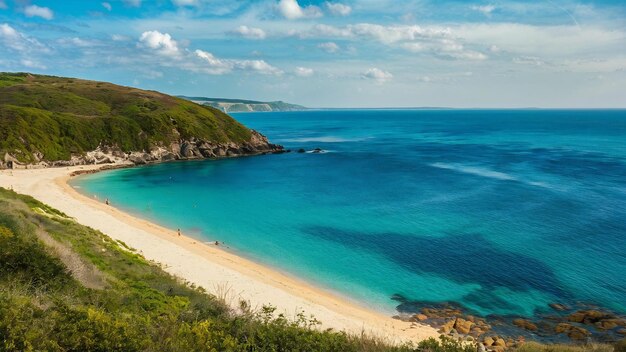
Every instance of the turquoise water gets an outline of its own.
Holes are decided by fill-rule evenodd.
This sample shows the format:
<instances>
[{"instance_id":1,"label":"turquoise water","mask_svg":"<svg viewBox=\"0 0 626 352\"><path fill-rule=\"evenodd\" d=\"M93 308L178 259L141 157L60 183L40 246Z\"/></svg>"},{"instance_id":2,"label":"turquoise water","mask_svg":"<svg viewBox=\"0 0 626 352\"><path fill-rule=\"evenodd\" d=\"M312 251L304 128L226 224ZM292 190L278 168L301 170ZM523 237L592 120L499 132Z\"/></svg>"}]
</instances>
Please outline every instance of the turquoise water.
<instances>
[{"instance_id":1,"label":"turquoise water","mask_svg":"<svg viewBox=\"0 0 626 352\"><path fill-rule=\"evenodd\" d=\"M236 114L237 119L269 136L271 140L293 150L321 147L328 153L295 153L213 161L180 162L110 171L79 178L72 183L86 194L109 198L115 206L205 241L222 241L234 252L313 282L383 312L393 314L398 303L391 298L396 294L420 302L456 301L476 314L522 315L529 316L546 310L550 302L573 304L579 302L594 303L621 312L626 312L626 111L458 110L356 110Z\"/></svg>"}]
</instances>

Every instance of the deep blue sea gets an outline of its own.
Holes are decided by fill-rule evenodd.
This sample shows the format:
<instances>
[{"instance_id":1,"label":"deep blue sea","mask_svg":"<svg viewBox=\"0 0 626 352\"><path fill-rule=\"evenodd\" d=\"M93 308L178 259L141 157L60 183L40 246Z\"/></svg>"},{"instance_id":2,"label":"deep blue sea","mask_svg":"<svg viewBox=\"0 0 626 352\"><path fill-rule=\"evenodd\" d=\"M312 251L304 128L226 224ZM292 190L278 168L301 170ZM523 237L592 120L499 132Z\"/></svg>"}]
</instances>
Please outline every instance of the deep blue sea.
<instances>
[{"instance_id":1,"label":"deep blue sea","mask_svg":"<svg viewBox=\"0 0 626 352\"><path fill-rule=\"evenodd\" d=\"M285 154L212 161L179 162L110 171L78 178L72 183L86 194L109 198L118 207L204 241L222 241L234 252L312 282L382 312L393 314L398 303L391 298L398 293L409 300L433 302L455 301L475 313L531 316L548 308L548 303L593 303L622 313L626 312L626 110L339 110L295 112L234 114L237 119L294 152ZM323 148L325 153L296 153L298 149Z\"/></svg>"}]
</instances>

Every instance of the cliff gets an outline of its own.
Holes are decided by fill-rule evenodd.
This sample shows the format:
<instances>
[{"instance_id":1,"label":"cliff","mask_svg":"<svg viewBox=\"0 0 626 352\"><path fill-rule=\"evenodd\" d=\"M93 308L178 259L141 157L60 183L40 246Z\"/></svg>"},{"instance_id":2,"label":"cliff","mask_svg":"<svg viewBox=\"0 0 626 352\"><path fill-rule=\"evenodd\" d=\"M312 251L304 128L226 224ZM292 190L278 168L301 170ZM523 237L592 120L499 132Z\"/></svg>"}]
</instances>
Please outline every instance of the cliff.
<instances>
[{"instance_id":1,"label":"cliff","mask_svg":"<svg viewBox=\"0 0 626 352\"><path fill-rule=\"evenodd\" d=\"M284 111L296 111L307 110L307 108L300 105L292 104L281 101L266 102L249 100L213 98L199 97L192 97L180 96L180 98L186 99L206 106L210 106L225 112L261 112Z\"/></svg>"},{"instance_id":2,"label":"cliff","mask_svg":"<svg viewBox=\"0 0 626 352\"><path fill-rule=\"evenodd\" d=\"M137 164L160 161L201 158L213 158L284 152L282 147L271 143L261 134L247 128L220 110L153 91L148 91L101 82L21 73L0 73L0 168L28 166L43 167L115 162L127 160Z\"/></svg>"}]
</instances>

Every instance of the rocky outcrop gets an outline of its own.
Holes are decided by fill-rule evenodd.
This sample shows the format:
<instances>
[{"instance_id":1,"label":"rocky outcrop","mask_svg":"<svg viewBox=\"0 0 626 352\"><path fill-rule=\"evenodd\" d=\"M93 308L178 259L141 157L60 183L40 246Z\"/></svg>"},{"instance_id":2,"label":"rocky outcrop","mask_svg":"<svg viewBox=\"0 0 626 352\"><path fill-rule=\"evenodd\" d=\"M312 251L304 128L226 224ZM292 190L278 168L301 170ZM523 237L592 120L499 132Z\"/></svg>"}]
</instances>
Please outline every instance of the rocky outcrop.
<instances>
[{"instance_id":1,"label":"rocky outcrop","mask_svg":"<svg viewBox=\"0 0 626 352\"><path fill-rule=\"evenodd\" d=\"M587 338L590 334L588 330L582 327L566 323L559 323L555 328L555 332L558 334L566 334L570 339L575 340L583 340Z\"/></svg>"},{"instance_id":2,"label":"rocky outcrop","mask_svg":"<svg viewBox=\"0 0 626 352\"><path fill-rule=\"evenodd\" d=\"M537 331L538 329L537 325L530 321L530 320L519 318L520 319L515 319L512 321L513 325L529 331Z\"/></svg>"},{"instance_id":3,"label":"rocky outcrop","mask_svg":"<svg viewBox=\"0 0 626 352\"><path fill-rule=\"evenodd\" d=\"M137 165L177 160L210 159L266 154L278 154L288 152L282 146L270 143L265 136L256 131L252 130L251 138L246 142L238 144L233 142L223 143L217 143L193 138L188 140L180 140L167 146L159 145L148 151L134 151L127 154L114 146L101 145L95 150L79 155L73 155L70 160L45 161L43 155L33 155L37 162L27 166L29 168L63 167L81 165L117 164L130 163ZM19 163L13 156L6 154L3 162L0 162L0 168L22 168L26 166Z\"/></svg>"},{"instance_id":4,"label":"rocky outcrop","mask_svg":"<svg viewBox=\"0 0 626 352\"><path fill-rule=\"evenodd\" d=\"M418 323L427 324L438 329L441 334L458 341L476 341L483 345L486 352L499 351L521 345L527 339L546 342L571 342L578 343L590 340L610 343L622 340L626 334L626 316L599 306L582 303L567 305L560 303L553 303L541 310L531 317L490 315L481 317L469 314L464 307L453 302L447 302L437 303L408 300L400 295L393 295L394 299L401 303L397 308L400 315L394 316L398 319Z\"/></svg>"}]
</instances>

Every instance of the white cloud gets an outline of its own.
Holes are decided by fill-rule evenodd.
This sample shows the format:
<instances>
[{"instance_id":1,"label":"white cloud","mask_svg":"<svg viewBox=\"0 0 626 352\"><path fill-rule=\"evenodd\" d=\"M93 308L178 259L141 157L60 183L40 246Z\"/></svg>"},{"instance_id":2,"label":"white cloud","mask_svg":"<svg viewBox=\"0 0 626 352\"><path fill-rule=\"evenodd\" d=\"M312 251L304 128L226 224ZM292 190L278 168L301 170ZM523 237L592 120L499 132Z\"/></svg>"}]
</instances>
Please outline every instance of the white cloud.
<instances>
[{"instance_id":1,"label":"white cloud","mask_svg":"<svg viewBox=\"0 0 626 352\"><path fill-rule=\"evenodd\" d=\"M294 73L296 76L303 77L309 77L313 75L315 73L313 69L304 67L296 67L295 71L294 69Z\"/></svg>"},{"instance_id":2,"label":"white cloud","mask_svg":"<svg viewBox=\"0 0 626 352\"><path fill-rule=\"evenodd\" d=\"M245 60L223 59L215 57L212 53L201 50L197 50L194 52L197 58L202 60L203 65L193 66L187 66L187 68L193 71L198 71L210 74L215 74L217 75L229 73L235 70L250 71L262 74L273 75L279 75L284 72L262 60Z\"/></svg>"},{"instance_id":3,"label":"white cloud","mask_svg":"<svg viewBox=\"0 0 626 352\"><path fill-rule=\"evenodd\" d=\"M626 72L626 56L623 55L618 57L597 59L573 60L564 61L564 66L573 72L586 72L603 73Z\"/></svg>"},{"instance_id":4,"label":"white cloud","mask_svg":"<svg viewBox=\"0 0 626 352\"><path fill-rule=\"evenodd\" d=\"M344 27L336 27L328 25L317 25L308 30L302 31L295 31L291 33L303 38L318 37L332 37L353 38L360 37L374 39L383 43L388 44L403 41L411 41L423 39L444 38L452 37L452 30L448 27L422 27L415 25L386 26L375 24L363 23L352 25L348 25Z\"/></svg>"},{"instance_id":5,"label":"white cloud","mask_svg":"<svg viewBox=\"0 0 626 352\"><path fill-rule=\"evenodd\" d=\"M161 78L164 76L162 72L153 70L148 70L144 72L143 77L149 79L154 79Z\"/></svg>"},{"instance_id":6,"label":"white cloud","mask_svg":"<svg viewBox=\"0 0 626 352\"><path fill-rule=\"evenodd\" d=\"M111 11L112 11L112 7L110 3L106 2L104 2L101 4L106 10Z\"/></svg>"},{"instance_id":7,"label":"white cloud","mask_svg":"<svg viewBox=\"0 0 626 352\"><path fill-rule=\"evenodd\" d=\"M374 80L378 83L383 83L392 79L393 75L389 72L382 70L378 68L371 68L361 74L361 77L365 79L370 79Z\"/></svg>"},{"instance_id":8,"label":"white cloud","mask_svg":"<svg viewBox=\"0 0 626 352\"><path fill-rule=\"evenodd\" d=\"M297 0L280 0L278 4L277 3L277 8L281 15L287 19L292 20L303 18L314 18L321 17L322 13L318 6L311 5L304 8L300 6Z\"/></svg>"},{"instance_id":9,"label":"white cloud","mask_svg":"<svg viewBox=\"0 0 626 352\"><path fill-rule=\"evenodd\" d=\"M475 50L468 49L461 43L461 39L448 27L423 27L415 25L398 25L388 26L366 23L362 23L343 27L336 27L328 25L317 25L307 30L291 33L303 38L320 37L326 38L333 37L352 39L367 39L374 40L389 46L399 47L414 53L425 53L448 59L471 60L483 60L488 59L486 55ZM336 52L339 48L332 42L317 45L328 52Z\"/></svg>"},{"instance_id":10,"label":"white cloud","mask_svg":"<svg viewBox=\"0 0 626 352\"><path fill-rule=\"evenodd\" d=\"M50 20L54 18L54 14L52 10L50 8L37 6L38 5L29 5L31 6L27 6L24 10L24 14L28 17L40 17L47 20Z\"/></svg>"},{"instance_id":11,"label":"white cloud","mask_svg":"<svg viewBox=\"0 0 626 352\"><path fill-rule=\"evenodd\" d=\"M581 54L585 55L609 48L623 47L623 43L626 33L623 29L614 28L606 28L592 25L584 26L567 25L539 26L511 23L498 23L496 24L468 24L457 27L454 31L456 35L471 43L494 45L505 52L528 56L555 56L562 57Z\"/></svg>"},{"instance_id":12,"label":"white cloud","mask_svg":"<svg viewBox=\"0 0 626 352\"><path fill-rule=\"evenodd\" d=\"M113 41L126 41L130 40L130 38L126 36L117 34L114 34L110 36Z\"/></svg>"},{"instance_id":13,"label":"white cloud","mask_svg":"<svg viewBox=\"0 0 626 352\"><path fill-rule=\"evenodd\" d=\"M172 2L174 5L182 7L183 6L196 6L198 5L198 1L196 0L172 0Z\"/></svg>"},{"instance_id":14,"label":"white cloud","mask_svg":"<svg viewBox=\"0 0 626 352\"><path fill-rule=\"evenodd\" d=\"M426 52L427 50L423 43L411 42L410 43L406 43L402 44L402 47L407 50L411 52L418 53Z\"/></svg>"},{"instance_id":15,"label":"white cloud","mask_svg":"<svg viewBox=\"0 0 626 352\"><path fill-rule=\"evenodd\" d=\"M263 74L275 75L279 75L283 73L282 71L277 68L272 66L263 60L234 60L235 66L237 69L253 71Z\"/></svg>"},{"instance_id":16,"label":"white cloud","mask_svg":"<svg viewBox=\"0 0 626 352\"><path fill-rule=\"evenodd\" d=\"M336 43L332 42L326 42L324 43L320 43L317 47L329 53L334 53L338 52L340 48L339 47Z\"/></svg>"},{"instance_id":17,"label":"white cloud","mask_svg":"<svg viewBox=\"0 0 626 352\"><path fill-rule=\"evenodd\" d=\"M243 26L239 26L236 30L231 31L231 33L245 38L254 39L265 39L266 35L265 31L259 28L255 28L246 26L247 25L241 25Z\"/></svg>"},{"instance_id":18,"label":"white cloud","mask_svg":"<svg viewBox=\"0 0 626 352\"><path fill-rule=\"evenodd\" d=\"M496 8L494 5L488 4L490 5L484 5L480 6L474 5L470 7L471 9L482 13L486 16L490 16L491 14Z\"/></svg>"},{"instance_id":19,"label":"white cloud","mask_svg":"<svg viewBox=\"0 0 626 352\"><path fill-rule=\"evenodd\" d=\"M233 66L229 63L221 59L216 58L214 55L208 52L200 50L196 50L195 55L199 58L205 61L209 66L209 67L203 70L206 72L212 74L223 74L231 72L233 70Z\"/></svg>"},{"instance_id":20,"label":"white cloud","mask_svg":"<svg viewBox=\"0 0 626 352\"><path fill-rule=\"evenodd\" d=\"M24 67L31 68L46 69L46 67L37 62L33 56L36 54L46 53L50 52L49 48L44 45L37 40L21 33L13 28L5 23L0 25L0 47L3 46L16 55L7 55L2 58L8 61L4 61L3 65L11 65L16 64Z\"/></svg>"},{"instance_id":21,"label":"white cloud","mask_svg":"<svg viewBox=\"0 0 626 352\"><path fill-rule=\"evenodd\" d=\"M350 14L352 10L350 6L339 3L334 3L326 2L325 5L329 12L334 15L339 16L346 16Z\"/></svg>"},{"instance_id":22,"label":"white cloud","mask_svg":"<svg viewBox=\"0 0 626 352\"><path fill-rule=\"evenodd\" d=\"M193 51L186 49L181 49L176 41L167 33L162 33L158 31L147 31L142 34L137 45L160 54L157 56L143 58L146 60L151 60L157 64L166 67L174 67L180 69L198 73L204 73L214 75L220 75L238 71L251 72L268 75L282 75L284 72L262 60L229 59L217 57L210 52L202 50L197 50ZM168 60L163 60L164 56Z\"/></svg>"},{"instance_id":23,"label":"white cloud","mask_svg":"<svg viewBox=\"0 0 626 352\"><path fill-rule=\"evenodd\" d=\"M316 38L330 39L337 38L352 40L373 40L392 47L400 47L415 53L434 54L435 56L463 60L485 60L488 56L481 51L517 56L541 56L565 59L574 55L588 55L595 52L616 52L616 48L622 48L626 30L613 26L589 25L585 26L567 25L533 25L513 23L471 23L449 26L441 26L393 25L389 26L367 23L360 23L340 27L321 24L292 31L288 34L305 39Z\"/></svg>"},{"instance_id":24,"label":"white cloud","mask_svg":"<svg viewBox=\"0 0 626 352\"><path fill-rule=\"evenodd\" d=\"M374 38L384 43L392 43L400 41L410 41L422 39L443 38L447 38L451 36L451 29L443 27L434 27L424 28L416 25L408 26L385 26L373 24L362 23L348 27L353 34L357 36L362 36Z\"/></svg>"},{"instance_id":25,"label":"white cloud","mask_svg":"<svg viewBox=\"0 0 626 352\"><path fill-rule=\"evenodd\" d=\"M453 51L449 52L443 51L439 53L443 56L455 59L475 61L479 61L486 60L488 57L484 54L479 52L473 51L465 51L460 50L456 51Z\"/></svg>"},{"instance_id":26,"label":"white cloud","mask_svg":"<svg viewBox=\"0 0 626 352\"><path fill-rule=\"evenodd\" d=\"M0 38L10 43L17 42L24 36L9 25L5 23L1 25L0 26Z\"/></svg>"},{"instance_id":27,"label":"white cloud","mask_svg":"<svg viewBox=\"0 0 626 352\"><path fill-rule=\"evenodd\" d=\"M5 23L0 25L0 41L7 47L17 52L26 53L34 51L45 52L49 52L48 48L41 43L37 40L33 38L27 36L19 32L9 25Z\"/></svg>"},{"instance_id":28,"label":"white cloud","mask_svg":"<svg viewBox=\"0 0 626 352\"><path fill-rule=\"evenodd\" d=\"M521 57L517 57L513 58L513 63L518 64L536 66L542 66L546 64L544 61L537 57L531 56L523 56Z\"/></svg>"},{"instance_id":29,"label":"white cloud","mask_svg":"<svg viewBox=\"0 0 626 352\"><path fill-rule=\"evenodd\" d=\"M21 65L28 68L44 69L44 70L48 68L46 66L39 63L30 59L22 59L20 62Z\"/></svg>"},{"instance_id":30,"label":"white cloud","mask_svg":"<svg viewBox=\"0 0 626 352\"><path fill-rule=\"evenodd\" d=\"M139 41L142 46L143 46L153 50L162 55L174 58L178 57L180 53L177 42L167 33L162 33L158 31L148 31L141 34Z\"/></svg>"},{"instance_id":31,"label":"white cloud","mask_svg":"<svg viewBox=\"0 0 626 352\"><path fill-rule=\"evenodd\" d=\"M140 7L142 3L142 0L123 0L124 4L131 7Z\"/></svg>"},{"instance_id":32,"label":"white cloud","mask_svg":"<svg viewBox=\"0 0 626 352\"><path fill-rule=\"evenodd\" d=\"M74 38L62 38L57 40L59 44L68 46L83 47L90 47L98 45L98 43L94 41L89 40L85 40L77 37L72 37Z\"/></svg>"}]
</instances>

